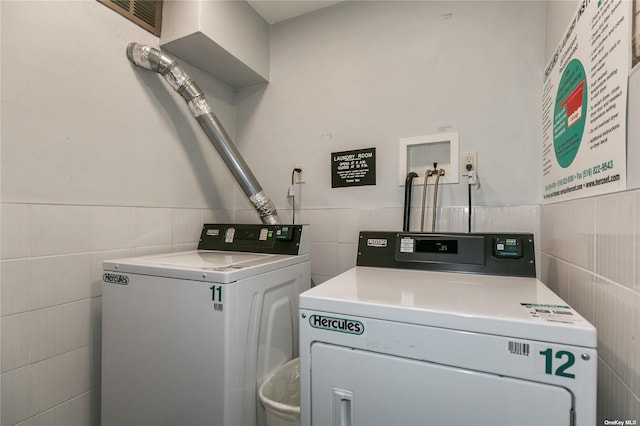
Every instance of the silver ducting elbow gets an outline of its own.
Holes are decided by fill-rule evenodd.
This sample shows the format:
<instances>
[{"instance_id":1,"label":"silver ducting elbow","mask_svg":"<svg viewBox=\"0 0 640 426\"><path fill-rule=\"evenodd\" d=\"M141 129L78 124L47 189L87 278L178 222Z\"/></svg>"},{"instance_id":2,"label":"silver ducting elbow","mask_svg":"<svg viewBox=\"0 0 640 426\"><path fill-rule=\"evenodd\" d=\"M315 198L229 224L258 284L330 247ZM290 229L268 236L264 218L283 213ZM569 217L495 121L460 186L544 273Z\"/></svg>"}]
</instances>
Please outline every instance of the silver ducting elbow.
<instances>
[{"instance_id":1,"label":"silver ducting elbow","mask_svg":"<svg viewBox=\"0 0 640 426\"><path fill-rule=\"evenodd\" d=\"M181 67L178 63L158 49L138 43L130 43L127 47L127 56L132 63L142 68L156 72L163 76L173 89L180 94L189 106L190 110L236 180L259 214L263 224L278 224L279 220L275 206L262 190L262 188L207 102L203 93L197 85Z\"/></svg>"}]
</instances>

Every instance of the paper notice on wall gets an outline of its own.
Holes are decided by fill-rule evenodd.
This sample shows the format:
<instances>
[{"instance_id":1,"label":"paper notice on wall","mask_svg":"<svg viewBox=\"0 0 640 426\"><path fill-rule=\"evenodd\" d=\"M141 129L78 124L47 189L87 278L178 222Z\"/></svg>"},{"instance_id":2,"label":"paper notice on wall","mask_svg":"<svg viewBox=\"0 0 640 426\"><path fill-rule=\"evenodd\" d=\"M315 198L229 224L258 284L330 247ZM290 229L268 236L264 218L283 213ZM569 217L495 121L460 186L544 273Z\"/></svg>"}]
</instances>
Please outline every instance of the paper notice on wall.
<instances>
[{"instance_id":1,"label":"paper notice on wall","mask_svg":"<svg viewBox=\"0 0 640 426\"><path fill-rule=\"evenodd\" d=\"M629 29L630 13L629 2L622 0L582 0L579 5L569 25L545 70L542 109L543 131L543 202L548 203L618 191L626 189L626 115L628 74L630 59L630 46Z\"/></svg>"}]
</instances>

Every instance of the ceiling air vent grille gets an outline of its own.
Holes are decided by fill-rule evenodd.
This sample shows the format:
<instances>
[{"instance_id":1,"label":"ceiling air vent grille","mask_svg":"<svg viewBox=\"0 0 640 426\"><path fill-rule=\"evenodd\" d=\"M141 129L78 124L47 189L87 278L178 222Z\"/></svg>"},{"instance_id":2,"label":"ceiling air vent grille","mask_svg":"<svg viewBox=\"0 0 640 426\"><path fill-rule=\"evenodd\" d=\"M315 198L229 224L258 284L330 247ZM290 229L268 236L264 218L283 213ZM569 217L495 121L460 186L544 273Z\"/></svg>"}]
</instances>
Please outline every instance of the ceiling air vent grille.
<instances>
[{"instance_id":1,"label":"ceiling air vent grille","mask_svg":"<svg viewBox=\"0 0 640 426\"><path fill-rule=\"evenodd\" d=\"M136 24L157 36L160 36L162 15L162 0L96 0L107 6Z\"/></svg>"}]
</instances>

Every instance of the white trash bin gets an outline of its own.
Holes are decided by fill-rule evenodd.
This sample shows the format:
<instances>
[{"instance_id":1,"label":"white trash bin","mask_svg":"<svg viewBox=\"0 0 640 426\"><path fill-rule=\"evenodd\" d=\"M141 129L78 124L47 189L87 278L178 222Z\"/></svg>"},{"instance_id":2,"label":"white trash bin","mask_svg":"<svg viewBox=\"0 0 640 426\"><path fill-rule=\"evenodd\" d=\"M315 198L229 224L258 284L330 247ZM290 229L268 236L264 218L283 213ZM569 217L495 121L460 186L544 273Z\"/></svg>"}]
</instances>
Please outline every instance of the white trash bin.
<instances>
[{"instance_id":1,"label":"white trash bin","mask_svg":"<svg viewBox=\"0 0 640 426\"><path fill-rule=\"evenodd\" d=\"M300 373L299 358L295 358L278 368L259 388L259 399L265 409L267 426L300 426Z\"/></svg>"}]
</instances>

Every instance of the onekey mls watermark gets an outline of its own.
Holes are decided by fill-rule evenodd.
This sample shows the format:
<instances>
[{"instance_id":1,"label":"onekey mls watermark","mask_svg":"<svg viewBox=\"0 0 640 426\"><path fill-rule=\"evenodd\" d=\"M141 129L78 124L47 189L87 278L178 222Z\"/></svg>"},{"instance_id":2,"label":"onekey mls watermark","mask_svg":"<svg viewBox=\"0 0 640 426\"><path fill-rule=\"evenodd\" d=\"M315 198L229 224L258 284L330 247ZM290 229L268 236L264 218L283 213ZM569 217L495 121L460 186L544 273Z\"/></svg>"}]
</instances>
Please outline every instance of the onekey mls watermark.
<instances>
[{"instance_id":1,"label":"onekey mls watermark","mask_svg":"<svg viewBox=\"0 0 640 426\"><path fill-rule=\"evenodd\" d=\"M603 421L603 425L608 426L636 426L639 424L638 423L637 419L627 419L623 420L617 419L606 419Z\"/></svg>"}]
</instances>

